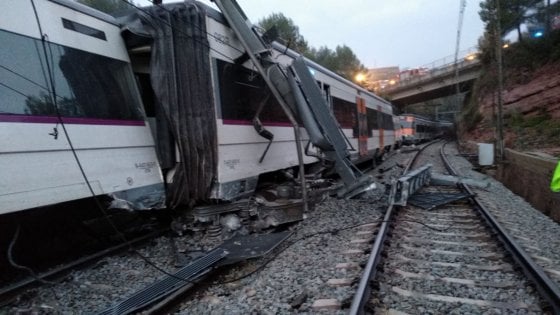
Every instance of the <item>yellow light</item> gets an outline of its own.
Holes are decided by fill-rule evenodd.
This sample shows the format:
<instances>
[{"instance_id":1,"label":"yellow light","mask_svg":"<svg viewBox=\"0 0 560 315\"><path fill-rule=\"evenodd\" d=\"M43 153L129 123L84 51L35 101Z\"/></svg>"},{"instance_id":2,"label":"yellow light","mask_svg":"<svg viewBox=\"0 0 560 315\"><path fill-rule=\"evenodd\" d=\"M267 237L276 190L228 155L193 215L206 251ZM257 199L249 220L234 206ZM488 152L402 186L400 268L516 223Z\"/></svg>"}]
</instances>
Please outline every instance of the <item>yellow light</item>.
<instances>
[{"instance_id":1,"label":"yellow light","mask_svg":"<svg viewBox=\"0 0 560 315\"><path fill-rule=\"evenodd\" d=\"M505 43L507 44L505 44L502 46L504 49L509 47L509 44Z\"/></svg>"},{"instance_id":2,"label":"yellow light","mask_svg":"<svg viewBox=\"0 0 560 315\"><path fill-rule=\"evenodd\" d=\"M361 73L359 73L355 76L355 80L358 82L363 82L366 78L365 74Z\"/></svg>"},{"instance_id":3,"label":"yellow light","mask_svg":"<svg viewBox=\"0 0 560 315\"><path fill-rule=\"evenodd\" d=\"M395 85L396 83L396 81L394 80L390 80L389 83L391 85Z\"/></svg>"},{"instance_id":4,"label":"yellow light","mask_svg":"<svg viewBox=\"0 0 560 315\"><path fill-rule=\"evenodd\" d=\"M474 54L470 54L466 56L465 59L469 61L471 61L475 59L476 57L476 55Z\"/></svg>"}]
</instances>

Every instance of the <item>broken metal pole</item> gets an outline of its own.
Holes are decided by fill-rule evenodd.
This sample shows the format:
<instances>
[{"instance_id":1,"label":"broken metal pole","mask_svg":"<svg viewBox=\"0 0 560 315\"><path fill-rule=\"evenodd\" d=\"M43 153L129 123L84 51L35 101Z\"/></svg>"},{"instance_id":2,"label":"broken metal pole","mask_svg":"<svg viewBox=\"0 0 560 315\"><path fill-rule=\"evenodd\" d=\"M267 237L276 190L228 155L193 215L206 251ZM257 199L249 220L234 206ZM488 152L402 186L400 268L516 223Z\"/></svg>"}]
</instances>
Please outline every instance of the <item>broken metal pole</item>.
<instances>
[{"instance_id":1,"label":"broken metal pole","mask_svg":"<svg viewBox=\"0 0 560 315\"><path fill-rule=\"evenodd\" d=\"M488 181L482 180L478 180L470 178L456 176L432 173L431 183L437 185L449 186L453 186L459 184L465 184L467 185L485 189L489 188L492 184Z\"/></svg>"},{"instance_id":2,"label":"broken metal pole","mask_svg":"<svg viewBox=\"0 0 560 315\"><path fill-rule=\"evenodd\" d=\"M406 206L408 198L422 187L429 183L431 178L431 171L432 165L428 163L427 165L412 171L401 177L392 186L389 201L394 205Z\"/></svg>"}]
</instances>

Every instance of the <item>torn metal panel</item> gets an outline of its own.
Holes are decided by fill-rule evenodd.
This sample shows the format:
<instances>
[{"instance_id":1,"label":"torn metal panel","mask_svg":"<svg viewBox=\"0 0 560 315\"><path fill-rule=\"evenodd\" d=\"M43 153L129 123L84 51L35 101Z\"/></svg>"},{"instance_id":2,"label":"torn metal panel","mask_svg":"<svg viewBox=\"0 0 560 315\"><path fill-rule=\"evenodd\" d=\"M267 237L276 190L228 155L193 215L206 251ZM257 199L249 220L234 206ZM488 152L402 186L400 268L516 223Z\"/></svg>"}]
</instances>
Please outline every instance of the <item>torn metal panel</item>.
<instances>
[{"instance_id":1,"label":"torn metal panel","mask_svg":"<svg viewBox=\"0 0 560 315\"><path fill-rule=\"evenodd\" d=\"M258 215L262 222L263 220L267 224L259 227L261 228L266 228L272 226L276 226L281 225L287 223L295 222L303 220L304 206L302 200L281 200L281 199L274 202L266 202L266 204L259 205L258 210Z\"/></svg>"},{"instance_id":2,"label":"torn metal panel","mask_svg":"<svg viewBox=\"0 0 560 315\"><path fill-rule=\"evenodd\" d=\"M99 313L100 315L119 314L128 314L134 312L159 300L187 285L192 285L194 280L211 267L228 255L227 251L221 248L216 248L204 256L196 260L185 267L182 268L171 276L167 276L160 280L155 282L125 299L115 304L109 308Z\"/></svg>"},{"instance_id":3,"label":"torn metal panel","mask_svg":"<svg viewBox=\"0 0 560 315\"><path fill-rule=\"evenodd\" d=\"M159 183L151 185L123 191L121 191L110 194L112 200L109 206L110 209L141 210L162 209L166 207L166 195L165 188L163 183Z\"/></svg>"},{"instance_id":4,"label":"torn metal panel","mask_svg":"<svg viewBox=\"0 0 560 315\"><path fill-rule=\"evenodd\" d=\"M414 206L419 207L423 209L431 210L436 208L453 202L471 197L471 195L466 193L415 193L408 199L408 203Z\"/></svg>"},{"instance_id":5,"label":"torn metal panel","mask_svg":"<svg viewBox=\"0 0 560 315\"><path fill-rule=\"evenodd\" d=\"M412 171L405 175L399 178L396 183L392 186L390 198L391 203L395 205L405 206L409 197L417 191L422 187L430 182L431 176L431 171L432 165L428 163L427 165Z\"/></svg>"},{"instance_id":6,"label":"torn metal panel","mask_svg":"<svg viewBox=\"0 0 560 315\"><path fill-rule=\"evenodd\" d=\"M158 156L164 161L163 165L175 170L168 185L169 199L169 207L174 208L181 204L187 204L192 200L208 200L212 187L213 181L217 173L217 158L216 117L211 79L211 72L206 24L206 11L204 6L195 2L187 1L180 3L149 7L120 18L119 21L122 26L122 34L129 49L133 49L136 42L150 42L150 78L155 97L156 112L162 114L158 121L158 128L165 127L166 132L157 135ZM176 163L175 145L159 146L168 142L169 133L176 145L178 154Z\"/></svg>"},{"instance_id":7,"label":"torn metal panel","mask_svg":"<svg viewBox=\"0 0 560 315\"><path fill-rule=\"evenodd\" d=\"M212 189L210 193L210 197L214 199L227 200L233 200L243 196L247 196L253 194L256 189L258 182L258 177L249 177L244 179L223 183L214 183Z\"/></svg>"},{"instance_id":8,"label":"torn metal panel","mask_svg":"<svg viewBox=\"0 0 560 315\"><path fill-rule=\"evenodd\" d=\"M480 188L488 188L492 185L489 181L481 180L477 180L470 178L455 176L450 175L446 175L434 173L432 176L432 184L437 185L451 186L459 184L464 184Z\"/></svg>"},{"instance_id":9,"label":"torn metal panel","mask_svg":"<svg viewBox=\"0 0 560 315\"><path fill-rule=\"evenodd\" d=\"M223 244L218 247L228 252L228 256L218 264L225 265L248 259L260 257L269 253L290 236L292 235L293 231L283 231L283 232L267 234L253 234L245 236L236 236L223 243Z\"/></svg>"}]
</instances>

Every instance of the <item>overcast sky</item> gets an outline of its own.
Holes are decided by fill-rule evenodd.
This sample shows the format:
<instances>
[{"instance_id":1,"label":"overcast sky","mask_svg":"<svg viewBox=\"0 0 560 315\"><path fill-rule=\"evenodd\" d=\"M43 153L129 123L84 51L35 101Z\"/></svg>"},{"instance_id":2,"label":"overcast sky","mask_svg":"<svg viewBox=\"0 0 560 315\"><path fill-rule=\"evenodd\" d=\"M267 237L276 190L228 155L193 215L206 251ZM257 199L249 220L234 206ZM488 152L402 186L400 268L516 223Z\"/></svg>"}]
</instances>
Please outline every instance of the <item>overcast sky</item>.
<instances>
[{"instance_id":1,"label":"overcast sky","mask_svg":"<svg viewBox=\"0 0 560 315\"><path fill-rule=\"evenodd\" d=\"M460 0L287 0L275 1L267 0L236 0L253 23L271 14L280 12L292 19L299 28L301 33L312 47L326 46L333 49L338 45L344 44L350 47L367 68L394 66L407 67L419 67L445 57L451 58L455 52L459 13ZM477 45L477 41L483 32L483 26L478 14L480 0L467 0L459 49L464 50ZM148 4L147 0L140 0L141 5ZM205 4L211 2L204 0Z\"/></svg>"}]
</instances>

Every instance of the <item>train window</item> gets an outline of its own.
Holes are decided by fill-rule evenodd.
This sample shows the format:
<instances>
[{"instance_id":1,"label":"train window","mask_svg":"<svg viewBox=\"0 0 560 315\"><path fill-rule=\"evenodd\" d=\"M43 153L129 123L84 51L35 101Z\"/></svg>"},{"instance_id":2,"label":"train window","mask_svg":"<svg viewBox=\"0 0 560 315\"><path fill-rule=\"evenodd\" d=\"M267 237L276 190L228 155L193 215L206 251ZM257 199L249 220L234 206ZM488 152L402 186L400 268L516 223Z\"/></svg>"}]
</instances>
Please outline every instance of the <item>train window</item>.
<instances>
[{"instance_id":1,"label":"train window","mask_svg":"<svg viewBox=\"0 0 560 315\"><path fill-rule=\"evenodd\" d=\"M221 60L217 60L222 119L227 120L241 122L251 122L255 115L260 105L268 95L270 95L260 114L260 118L263 123L276 123L289 124L289 120L283 111L281 107L260 75L256 72L239 65L228 63Z\"/></svg>"},{"instance_id":2,"label":"train window","mask_svg":"<svg viewBox=\"0 0 560 315\"><path fill-rule=\"evenodd\" d=\"M413 123L412 122L401 119L399 122L402 129L403 128L412 128Z\"/></svg>"},{"instance_id":3,"label":"train window","mask_svg":"<svg viewBox=\"0 0 560 315\"><path fill-rule=\"evenodd\" d=\"M46 81L46 77L42 70L42 65L39 53L41 49L40 43L29 38L2 31L0 31L0 67L0 114L29 114L34 105L41 103L41 100L49 99L49 92ZM46 106L42 110L48 113L54 114L54 107L49 103L45 102Z\"/></svg>"},{"instance_id":4,"label":"train window","mask_svg":"<svg viewBox=\"0 0 560 315\"><path fill-rule=\"evenodd\" d=\"M388 130L394 130L394 126L392 116L389 114L383 113L383 129Z\"/></svg>"},{"instance_id":5,"label":"train window","mask_svg":"<svg viewBox=\"0 0 560 315\"><path fill-rule=\"evenodd\" d=\"M343 128L354 128L356 125L356 104L336 97L332 97L332 102L333 112L339 124Z\"/></svg>"},{"instance_id":6,"label":"train window","mask_svg":"<svg viewBox=\"0 0 560 315\"><path fill-rule=\"evenodd\" d=\"M67 47L57 45L53 49L50 57L57 66L54 70L54 76L57 94L67 102L61 108L65 115L107 119L122 119L137 120L142 119L141 103L136 90L135 82L130 65L125 62Z\"/></svg>"},{"instance_id":7,"label":"train window","mask_svg":"<svg viewBox=\"0 0 560 315\"><path fill-rule=\"evenodd\" d=\"M64 18L62 18L62 23L64 28L80 33L100 39L106 41L106 36L104 32L100 30L72 21Z\"/></svg>"},{"instance_id":8,"label":"train window","mask_svg":"<svg viewBox=\"0 0 560 315\"><path fill-rule=\"evenodd\" d=\"M375 130L379 129L378 116L379 114L377 110L369 108L367 108L367 117L368 131L369 129L371 134L371 130Z\"/></svg>"},{"instance_id":9,"label":"train window","mask_svg":"<svg viewBox=\"0 0 560 315\"><path fill-rule=\"evenodd\" d=\"M136 88L134 78L129 64L125 62L67 47L55 44L49 43L48 58L53 70L54 85L57 95L57 102L59 113L66 117L82 117L93 118L139 120L143 119L141 104ZM12 114L37 115L54 116L56 112L51 98L45 58L43 54L40 41L0 30L0 54L1 58L0 111Z\"/></svg>"}]
</instances>

